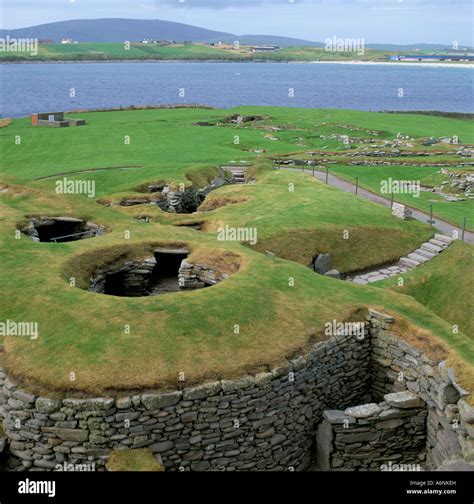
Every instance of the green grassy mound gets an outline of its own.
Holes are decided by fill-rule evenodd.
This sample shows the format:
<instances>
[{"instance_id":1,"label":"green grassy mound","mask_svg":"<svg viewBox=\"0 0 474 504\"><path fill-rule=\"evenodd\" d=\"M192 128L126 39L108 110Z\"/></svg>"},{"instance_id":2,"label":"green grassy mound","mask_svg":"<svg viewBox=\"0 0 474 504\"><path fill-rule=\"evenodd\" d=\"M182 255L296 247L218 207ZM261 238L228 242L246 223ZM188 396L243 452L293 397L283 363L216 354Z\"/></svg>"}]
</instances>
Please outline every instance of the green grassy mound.
<instances>
[{"instance_id":1,"label":"green grassy mound","mask_svg":"<svg viewBox=\"0 0 474 504\"><path fill-rule=\"evenodd\" d=\"M221 377L233 377L270 368L305 350L310 343L325 337L322 331L326 321L350 319L371 305L393 313L402 324L401 335L434 350L442 345L445 353L458 356L457 367L469 369L473 362L472 342L465 333L453 334L449 316L397 290L355 285L314 274L306 265L316 253L331 252L334 267L347 272L392 261L418 247L433 231L420 222L396 220L387 209L332 188L303 173L272 170L268 157L301 152L301 142L345 153L343 142L325 136L343 132L363 138L392 139L401 131L416 138L454 134L465 140L471 133L468 120L343 111L243 107L231 111L194 109L126 111L76 114L88 121L85 127L58 129L32 128L28 119L15 120L0 131L1 169L0 251L2 259L0 287L7 295L0 300L1 320L38 322L39 338L5 336L3 358L7 372L32 389L52 392L111 393L118 390L171 387L190 384ZM186 245L200 263L239 264L230 277L212 288L143 298L121 298L84 291L92 269L112 256L140 254L151 244L177 245ZM221 187L209 195L199 211L191 215L163 213L155 204L126 207L100 205L97 200L115 200L127 195L142 195L143 185L157 180L204 186L218 173L218 165L245 161L254 183ZM96 238L66 243L37 243L17 232L19 224L29 216L75 216L104 226L106 233ZM95 196L55 193L56 182L64 177L95 182ZM258 236L256 245L219 240L219 229L226 226L256 229ZM238 126L224 121L234 112L266 118ZM178 225L200 221L201 231ZM265 249L277 253L275 262L264 256ZM152 218L149 224L136 219L145 214ZM199 121L214 122L214 126L196 126Z\"/></svg>"}]
</instances>

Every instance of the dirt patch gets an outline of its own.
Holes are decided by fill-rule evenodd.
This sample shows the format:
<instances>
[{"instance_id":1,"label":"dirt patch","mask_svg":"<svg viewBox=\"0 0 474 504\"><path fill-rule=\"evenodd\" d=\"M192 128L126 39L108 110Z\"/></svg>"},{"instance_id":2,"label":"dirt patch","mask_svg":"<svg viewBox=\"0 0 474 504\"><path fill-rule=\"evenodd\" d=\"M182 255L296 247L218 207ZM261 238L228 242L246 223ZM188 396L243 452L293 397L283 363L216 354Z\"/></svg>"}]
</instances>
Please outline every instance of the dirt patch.
<instances>
[{"instance_id":1,"label":"dirt patch","mask_svg":"<svg viewBox=\"0 0 474 504\"><path fill-rule=\"evenodd\" d=\"M5 128L9 126L12 122L13 121L9 118L4 118L6 119L0 119L0 128Z\"/></svg>"}]
</instances>

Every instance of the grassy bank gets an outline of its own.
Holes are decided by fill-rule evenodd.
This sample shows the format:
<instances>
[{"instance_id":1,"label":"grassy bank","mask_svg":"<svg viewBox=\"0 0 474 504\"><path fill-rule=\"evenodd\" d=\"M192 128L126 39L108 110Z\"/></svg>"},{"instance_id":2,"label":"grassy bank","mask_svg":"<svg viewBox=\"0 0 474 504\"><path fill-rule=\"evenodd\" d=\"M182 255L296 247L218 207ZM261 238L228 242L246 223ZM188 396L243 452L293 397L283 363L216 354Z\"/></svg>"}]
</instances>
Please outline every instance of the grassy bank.
<instances>
[{"instance_id":1,"label":"grassy bank","mask_svg":"<svg viewBox=\"0 0 474 504\"><path fill-rule=\"evenodd\" d=\"M26 53L5 52L1 54L0 61L20 62L25 61L64 61L145 60L185 60L204 61L208 60L223 61L338 61L388 61L389 56L393 53L371 49L366 49L363 55L355 52L327 52L324 48L304 47L287 47L271 52L252 52L251 46L242 45L238 50L229 45L213 46L197 43L166 45L133 43L128 46L122 43L78 43L76 44L40 44L38 54L34 56Z\"/></svg>"}]
</instances>

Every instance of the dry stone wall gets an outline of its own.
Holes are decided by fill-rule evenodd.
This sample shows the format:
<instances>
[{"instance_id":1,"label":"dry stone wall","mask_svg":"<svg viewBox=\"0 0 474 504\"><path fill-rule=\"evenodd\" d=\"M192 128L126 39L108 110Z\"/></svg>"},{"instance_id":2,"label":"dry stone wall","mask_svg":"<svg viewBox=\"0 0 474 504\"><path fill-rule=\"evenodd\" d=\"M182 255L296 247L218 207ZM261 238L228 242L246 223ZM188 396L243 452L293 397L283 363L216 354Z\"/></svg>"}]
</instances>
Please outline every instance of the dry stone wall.
<instances>
[{"instance_id":1,"label":"dry stone wall","mask_svg":"<svg viewBox=\"0 0 474 504\"><path fill-rule=\"evenodd\" d=\"M179 269L178 278L180 287L183 289L192 289L201 288L217 284L220 281L228 278L228 275L220 272L213 268L183 260Z\"/></svg>"},{"instance_id":2,"label":"dry stone wall","mask_svg":"<svg viewBox=\"0 0 474 504\"><path fill-rule=\"evenodd\" d=\"M347 408L375 401L380 411L367 419L357 419L358 430L366 429L365 420L377 423L404 417L387 418L387 394L408 390L420 397L427 405L403 421L403 431L396 432L396 439L400 440L408 435L418 436L420 454L426 451L426 465L430 468L443 467L453 459L463 464L473 463L472 436L474 425L474 409L462 399L467 395L455 382L450 372L390 333L392 318L371 310L367 320L369 329L363 338L344 334L315 344L307 354L289 361L287 366L235 380L222 380L163 393L149 391L133 395L84 399L39 397L26 392L0 371L0 412L3 422L10 469L53 470L60 464L95 464L96 470L104 467L110 450L148 447L161 458L167 470L305 470L311 462L316 430L326 410L341 410L347 415ZM345 458L341 468L353 468ZM396 449L403 453L403 443L397 442ZM376 461L372 452L369 465ZM346 443L337 448L346 451ZM422 420L427 410L428 421Z\"/></svg>"},{"instance_id":3,"label":"dry stone wall","mask_svg":"<svg viewBox=\"0 0 474 504\"><path fill-rule=\"evenodd\" d=\"M368 470L388 470L396 464L414 470L421 469L421 463L425 460L426 437L426 405L418 396L410 392L399 392L385 395L385 400L380 403L370 403L348 408L344 411L336 410L328 410L324 412L324 420L319 426L316 434L317 460L320 469L329 470L339 469Z\"/></svg>"},{"instance_id":4,"label":"dry stone wall","mask_svg":"<svg viewBox=\"0 0 474 504\"><path fill-rule=\"evenodd\" d=\"M105 465L109 450L146 447L160 455L167 470L303 470L310 464L315 425L329 406L340 408L363 401L368 389L370 347L368 338L361 339L342 335L315 345L307 355L291 361L288 366L236 380L224 380L165 393L148 392L120 398L66 399L59 400L27 394L7 377L3 384L3 406L4 426L9 446L11 468L54 470L58 463L78 464L95 463L97 470Z\"/></svg>"},{"instance_id":5,"label":"dry stone wall","mask_svg":"<svg viewBox=\"0 0 474 504\"><path fill-rule=\"evenodd\" d=\"M469 393L457 384L452 370L447 368L443 362L439 363L429 358L419 350L414 348L390 332L390 326L394 322L394 318L371 310L369 315L372 352L372 390L375 400L381 400L386 393L408 390L417 394L426 403L428 410L427 430L426 467L433 469L446 466L453 461L463 461L474 465L474 408L465 401Z\"/></svg>"}]
</instances>

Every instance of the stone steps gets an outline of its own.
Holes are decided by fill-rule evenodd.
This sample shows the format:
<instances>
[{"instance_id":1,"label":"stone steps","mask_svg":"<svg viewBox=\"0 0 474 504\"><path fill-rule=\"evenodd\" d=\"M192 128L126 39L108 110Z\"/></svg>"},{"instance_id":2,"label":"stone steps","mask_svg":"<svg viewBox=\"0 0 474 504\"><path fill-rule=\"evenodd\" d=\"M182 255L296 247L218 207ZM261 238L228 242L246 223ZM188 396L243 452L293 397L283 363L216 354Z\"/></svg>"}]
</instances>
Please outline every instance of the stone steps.
<instances>
[{"instance_id":1,"label":"stone steps","mask_svg":"<svg viewBox=\"0 0 474 504\"><path fill-rule=\"evenodd\" d=\"M409 258L407 257L402 257L399 262L410 268L415 268L415 267L420 265L420 262L417 261Z\"/></svg>"},{"instance_id":2,"label":"stone steps","mask_svg":"<svg viewBox=\"0 0 474 504\"><path fill-rule=\"evenodd\" d=\"M415 252L408 254L408 256L407 257L419 263L423 263L431 259L431 258L425 256L417 253Z\"/></svg>"},{"instance_id":3,"label":"stone steps","mask_svg":"<svg viewBox=\"0 0 474 504\"><path fill-rule=\"evenodd\" d=\"M430 259L436 256L437 254L426 250L421 248L417 249L412 253L415 253L421 255Z\"/></svg>"},{"instance_id":4,"label":"stone steps","mask_svg":"<svg viewBox=\"0 0 474 504\"><path fill-rule=\"evenodd\" d=\"M439 247L443 248L447 248L449 245L448 243L438 240L434 239L430 239L429 242L430 243Z\"/></svg>"},{"instance_id":5,"label":"stone steps","mask_svg":"<svg viewBox=\"0 0 474 504\"><path fill-rule=\"evenodd\" d=\"M346 277L346 280L362 285L396 276L415 268L427 262L435 257L449 246L455 240L445 235L435 234L435 237L424 243L417 249L406 256L401 258L396 265L360 275Z\"/></svg>"},{"instance_id":6,"label":"stone steps","mask_svg":"<svg viewBox=\"0 0 474 504\"><path fill-rule=\"evenodd\" d=\"M454 239L448 236L439 234L435 234L434 238L439 241L441 241L447 243L448 245L452 243L454 240Z\"/></svg>"},{"instance_id":7,"label":"stone steps","mask_svg":"<svg viewBox=\"0 0 474 504\"><path fill-rule=\"evenodd\" d=\"M422 243L421 248L427 250L431 252L438 253L442 251L443 249L443 248L433 244L429 242L427 242L423 244Z\"/></svg>"}]
</instances>

